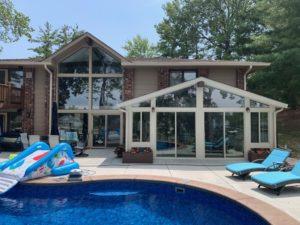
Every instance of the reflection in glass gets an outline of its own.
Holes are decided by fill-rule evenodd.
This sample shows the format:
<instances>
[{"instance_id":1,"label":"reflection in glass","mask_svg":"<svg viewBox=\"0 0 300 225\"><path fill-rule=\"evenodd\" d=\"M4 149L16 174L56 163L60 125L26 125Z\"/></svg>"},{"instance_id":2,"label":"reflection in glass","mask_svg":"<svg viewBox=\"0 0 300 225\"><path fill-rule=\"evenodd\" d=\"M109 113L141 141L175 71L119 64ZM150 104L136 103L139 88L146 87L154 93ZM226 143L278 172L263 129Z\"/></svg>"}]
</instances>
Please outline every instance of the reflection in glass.
<instances>
[{"instance_id":1,"label":"reflection in glass","mask_svg":"<svg viewBox=\"0 0 300 225\"><path fill-rule=\"evenodd\" d=\"M95 73L99 74L118 73L122 73L121 63L98 48L93 48L92 53L92 72Z\"/></svg>"},{"instance_id":2,"label":"reflection in glass","mask_svg":"<svg viewBox=\"0 0 300 225\"><path fill-rule=\"evenodd\" d=\"M208 157L224 157L224 141L223 124L224 126L223 119L223 113L221 112L206 112L205 115L205 156Z\"/></svg>"},{"instance_id":3,"label":"reflection in glass","mask_svg":"<svg viewBox=\"0 0 300 225\"><path fill-rule=\"evenodd\" d=\"M243 157L244 155L244 124L243 113L233 112L228 112L230 113L225 113L225 125L226 153L226 157Z\"/></svg>"},{"instance_id":4,"label":"reflection in glass","mask_svg":"<svg viewBox=\"0 0 300 225\"><path fill-rule=\"evenodd\" d=\"M168 113L160 112L158 113L157 114L157 128L156 126L157 132L156 130L157 136L157 156L166 157L174 157L175 155L175 113Z\"/></svg>"},{"instance_id":5,"label":"reflection in glass","mask_svg":"<svg viewBox=\"0 0 300 225\"><path fill-rule=\"evenodd\" d=\"M177 71L175 70L170 72L170 86L172 86L191 80L196 79L197 75L196 71Z\"/></svg>"},{"instance_id":6,"label":"reflection in glass","mask_svg":"<svg viewBox=\"0 0 300 225\"><path fill-rule=\"evenodd\" d=\"M16 112L8 112L7 115L7 125L8 131L22 132L22 112L23 111L19 110Z\"/></svg>"},{"instance_id":7,"label":"reflection in glass","mask_svg":"<svg viewBox=\"0 0 300 225\"><path fill-rule=\"evenodd\" d=\"M151 101L147 101L138 103L132 105L132 107L150 107L151 105Z\"/></svg>"},{"instance_id":8,"label":"reflection in glass","mask_svg":"<svg viewBox=\"0 0 300 225\"><path fill-rule=\"evenodd\" d=\"M140 119L141 113L139 112L133 112L133 124L132 129L133 127L132 134L132 141L135 142L140 142L140 124L141 120Z\"/></svg>"},{"instance_id":9,"label":"reflection in glass","mask_svg":"<svg viewBox=\"0 0 300 225\"><path fill-rule=\"evenodd\" d=\"M261 112L260 115L260 142L268 142L268 113L266 112Z\"/></svg>"},{"instance_id":10,"label":"reflection in glass","mask_svg":"<svg viewBox=\"0 0 300 225\"><path fill-rule=\"evenodd\" d=\"M150 112L142 112L142 142L149 142L150 140Z\"/></svg>"},{"instance_id":11,"label":"reflection in glass","mask_svg":"<svg viewBox=\"0 0 300 225\"><path fill-rule=\"evenodd\" d=\"M82 48L72 55L65 59L60 63L59 64L59 72L62 73L74 73L76 74L89 73L89 52L88 48Z\"/></svg>"},{"instance_id":12,"label":"reflection in glass","mask_svg":"<svg viewBox=\"0 0 300 225\"><path fill-rule=\"evenodd\" d=\"M94 116L93 119L93 146L98 147L104 147L105 145L105 116L103 115L99 115L101 116Z\"/></svg>"},{"instance_id":13,"label":"reflection in glass","mask_svg":"<svg viewBox=\"0 0 300 225\"><path fill-rule=\"evenodd\" d=\"M23 70L9 70L9 83L14 87L18 88L22 88L23 86L24 81L23 80L24 74Z\"/></svg>"},{"instance_id":14,"label":"reflection in glass","mask_svg":"<svg viewBox=\"0 0 300 225\"><path fill-rule=\"evenodd\" d=\"M72 77L65 78L67 77L63 78L59 78L58 99L59 97L59 109L88 109L88 78Z\"/></svg>"},{"instance_id":15,"label":"reflection in glass","mask_svg":"<svg viewBox=\"0 0 300 225\"><path fill-rule=\"evenodd\" d=\"M192 87L187 88L168 94L158 97L157 96L156 102L156 106L159 107L196 107L196 89L193 85Z\"/></svg>"},{"instance_id":16,"label":"reflection in glass","mask_svg":"<svg viewBox=\"0 0 300 225\"><path fill-rule=\"evenodd\" d=\"M93 78L92 81L92 95L93 93L92 105L93 109L107 109L112 108L118 104L122 101L122 78Z\"/></svg>"},{"instance_id":17,"label":"reflection in glass","mask_svg":"<svg viewBox=\"0 0 300 225\"><path fill-rule=\"evenodd\" d=\"M204 89L204 103L203 101L204 107L214 107L212 108L221 107L244 107L244 98L240 96L224 91L211 87L206 86Z\"/></svg>"},{"instance_id":18,"label":"reflection in glass","mask_svg":"<svg viewBox=\"0 0 300 225\"><path fill-rule=\"evenodd\" d=\"M120 116L118 115L107 115L107 146L109 147L116 146L120 144L120 124Z\"/></svg>"},{"instance_id":19,"label":"reflection in glass","mask_svg":"<svg viewBox=\"0 0 300 225\"><path fill-rule=\"evenodd\" d=\"M62 140L72 140L70 139L77 140L86 140L88 132L88 126L87 128L88 120L88 114L86 113L59 113L58 116L58 126Z\"/></svg>"},{"instance_id":20,"label":"reflection in glass","mask_svg":"<svg viewBox=\"0 0 300 225\"><path fill-rule=\"evenodd\" d=\"M259 113L257 112L252 112L251 115L251 142L254 143L258 143L259 141Z\"/></svg>"},{"instance_id":21,"label":"reflection in glass","mask_svg":"<svg viewBox=\"0 0 300 225\"><path fill-rule=\"evenodd\" d=\"M195 145L195 113L193 112L177 112L177 157L194 157L196 156Z\"/></svg>"},{"instance_id":22,"label":"reflection in glass","mask_svg":"<svg viewBox=\"0 0 300 225\"><path fill-rule=\"evenodd\" d=\"M256 101L250 100L250 107L253 108L267 108L270 106L267 105Z\"/></svg>"}]
</instances>

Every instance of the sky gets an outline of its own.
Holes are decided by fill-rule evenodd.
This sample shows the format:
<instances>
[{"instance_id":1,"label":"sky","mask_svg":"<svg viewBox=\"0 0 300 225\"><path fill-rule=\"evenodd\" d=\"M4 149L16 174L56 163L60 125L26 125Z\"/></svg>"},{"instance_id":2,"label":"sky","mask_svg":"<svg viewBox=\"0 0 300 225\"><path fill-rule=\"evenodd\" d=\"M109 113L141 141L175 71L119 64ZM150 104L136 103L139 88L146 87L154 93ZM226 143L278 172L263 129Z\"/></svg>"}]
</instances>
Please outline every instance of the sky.
<instances>
[{"instance_id":1,"label":"sky","mask_svg":"<svg viewBox=\"0 0 300 225\"><path fill-rule=\"evenodd\" d=\"M13 0L16 9L21 12L30 17L31 21L30 24L36 31L48 20L56 29L65 24L70 25L78 24L79 28L89 32L123 55L126 55L123 47L126 41L130 40L139 33L143 37L147 38L153 43L157 42L158 36L155 30L154 25L159 23L165 15L161 6L169 0ZM25 58L34 56L35 53L27 49L36 46L28 42L26 38L22 38L17 42L8 44L0 43L3 49L0 55L0 59L17 58ZM36 35L34 31L33 36Z\"/></svg>"}]
</instances>

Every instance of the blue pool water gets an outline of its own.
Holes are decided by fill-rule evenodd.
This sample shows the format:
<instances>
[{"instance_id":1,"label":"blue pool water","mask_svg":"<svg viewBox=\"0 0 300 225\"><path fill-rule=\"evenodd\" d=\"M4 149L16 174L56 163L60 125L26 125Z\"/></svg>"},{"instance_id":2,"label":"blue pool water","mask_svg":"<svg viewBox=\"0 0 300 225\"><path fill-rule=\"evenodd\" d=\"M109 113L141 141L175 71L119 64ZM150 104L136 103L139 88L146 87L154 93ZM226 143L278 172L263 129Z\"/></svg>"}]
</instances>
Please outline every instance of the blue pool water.
<instances>
[{"instance_id":1,"label":"blue pool water","mask_svg":"<svg viewBox=\"0 0 300 225\"><path fill-rule=\"evenodd\" d=\"M85 183L60 186L32 186L26 185L18 186L4 196L0 196L0 225L15 225L26 224L43 225L60 224L69 225L84 224L91 225L95 224L108 225L137 225L141 224L148 225L187 225L192 224L199 225L203 224L208 225L224 224L237 225L257 225L269 224L256 214L241 205L230 200L207 191L169 183L142 181L105 181L94 183Z\"/></svg>"}]
</instances>

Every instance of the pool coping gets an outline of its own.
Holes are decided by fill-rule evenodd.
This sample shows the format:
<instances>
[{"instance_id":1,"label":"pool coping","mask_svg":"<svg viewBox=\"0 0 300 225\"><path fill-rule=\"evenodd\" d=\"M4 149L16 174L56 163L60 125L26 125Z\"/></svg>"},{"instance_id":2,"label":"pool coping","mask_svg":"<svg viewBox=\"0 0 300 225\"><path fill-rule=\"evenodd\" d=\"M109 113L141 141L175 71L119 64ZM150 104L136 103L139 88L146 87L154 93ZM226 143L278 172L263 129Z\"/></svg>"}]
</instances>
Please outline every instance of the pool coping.
<instances>
[{"instance_id":1,"label":"pool coping","mask_svg":"<svg viewBox=\"0 0 300 225\"><path fill-rule=\"evenodd\" d=\"M192 188L196 188L204 190L210 192L215 193L226 198L228 198L241 204L248 208L263 218L269 223L275 225L300 225L300 222L295 219L286 213L275 207L271 205L260 200L250 196L230 189L211 184L193 180L170 177L161 176L145 175L94 175L90 176L84 176L82 182L68 182L66 177L56 178L58 177L50 177L32 180L22 183L25 185L67 185L85 182L86 183L109 180L132 180L151 181L172 183L180 185L184 185Z\"/></svg>"}]
</instances>

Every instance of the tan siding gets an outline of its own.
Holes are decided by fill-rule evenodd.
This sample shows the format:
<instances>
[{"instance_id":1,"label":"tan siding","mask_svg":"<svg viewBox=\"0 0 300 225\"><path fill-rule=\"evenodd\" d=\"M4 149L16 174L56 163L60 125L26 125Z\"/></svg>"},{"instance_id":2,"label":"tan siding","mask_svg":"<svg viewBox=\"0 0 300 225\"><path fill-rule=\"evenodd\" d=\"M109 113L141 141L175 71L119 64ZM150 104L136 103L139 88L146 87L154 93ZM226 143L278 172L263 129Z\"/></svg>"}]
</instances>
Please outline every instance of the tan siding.
<instances>
[{"instance_id":1,"label":"tan siding","mask_svg":"<svg viewBox=\"0 0 300 225\"><path fill-rule=\"evenodd\" d=\"M134 79L134 92L133 90L134 97L138 97L143 95L148 94L157 90L158 90L158 73L157 69L147 68L140 68L135 70Z\"/></svg>"},{"instance_id":2,"label":"tan siding","mask_svg":"<svg viewBox=\"0 0 300 225\"><path fill-rule=\"evenodd\" d=\"M43 135L47 134L47 127L46 125L48 121L48 118L46 118L46 110L45 105L46 93L45 86L46 78L46 74L43 68L37 68L35 73L35 77L34 90L35 91L34 98L34 112L35 110L34 117L34 133L36 134Z\"/></svg>"},{"instance_id":3,"label":"tan siding","mask_svg":"<svg viewBox=\"0 0 300 225\"><path fill-rule=\"evenodd\" d=\"M208 78L212 80L214 80L223 83L228 84L226 85L236 86L236 70L233 68L210 68L209 70L209 74Z\"/></svg>"}]
</instances>

